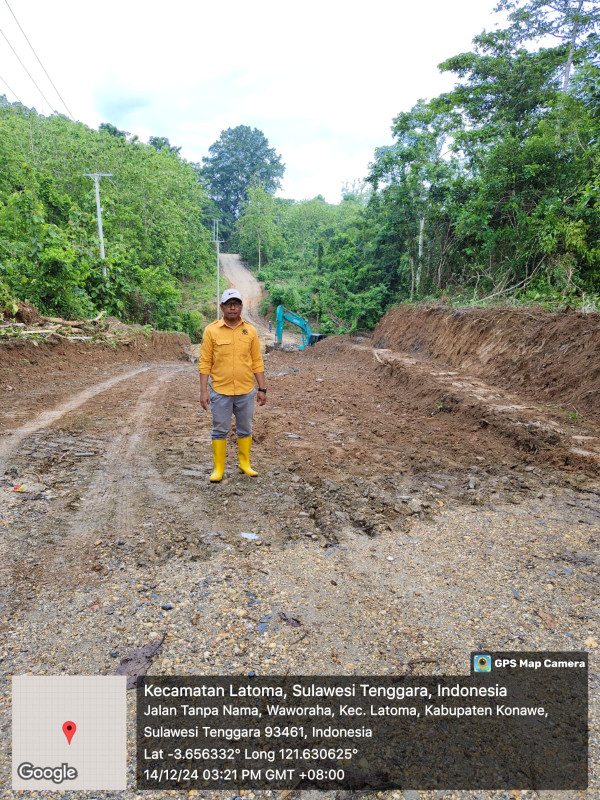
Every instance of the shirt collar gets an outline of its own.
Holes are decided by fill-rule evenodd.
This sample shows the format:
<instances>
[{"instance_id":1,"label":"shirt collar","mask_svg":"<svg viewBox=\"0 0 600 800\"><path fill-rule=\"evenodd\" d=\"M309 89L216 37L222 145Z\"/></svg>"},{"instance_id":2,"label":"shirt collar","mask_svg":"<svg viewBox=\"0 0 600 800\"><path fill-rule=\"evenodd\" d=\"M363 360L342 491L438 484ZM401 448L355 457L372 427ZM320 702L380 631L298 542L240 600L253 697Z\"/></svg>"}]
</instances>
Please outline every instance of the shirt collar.
<instances>
[{"instance_id":1,"label":"shirt collar","mask_svg":"<svg viewBox=\"0 0 600 800\"><path fill-rule=\"evenodd\" d=\"M232 330L234 330L240 327L239 323L236 327L237 328L232 328L226 324L224 318L220 318L217 322L220 327L227 327L231 329ZM245 319L241 318L241 325L243 325L247 324Z\"/></svg>"}]
</instances>

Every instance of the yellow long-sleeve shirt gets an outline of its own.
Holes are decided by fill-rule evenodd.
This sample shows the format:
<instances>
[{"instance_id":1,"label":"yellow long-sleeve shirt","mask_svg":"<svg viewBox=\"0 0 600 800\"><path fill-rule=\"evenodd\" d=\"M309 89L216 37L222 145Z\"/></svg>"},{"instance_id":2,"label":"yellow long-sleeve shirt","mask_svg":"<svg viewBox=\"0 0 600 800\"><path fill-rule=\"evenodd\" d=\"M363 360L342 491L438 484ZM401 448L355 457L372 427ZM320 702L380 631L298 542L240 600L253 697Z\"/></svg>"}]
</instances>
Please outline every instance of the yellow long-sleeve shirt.
<instances>
[{"instance_id":1,"label":"yellow long-sleeve shirt","mask_svg":"<svg viewBox=\"0 0 600 800\"><path fill-rule=\"evenodd\" d=\"M236 328L231 328L221 319L210 324L205 329L200 350L199 363L199 373L212 376L212 388L221 395L237 395L249 393L254 388L254 374L264 372L264 364L260 350L258 335L254 326L242 319Z\"/></svg>"}]
</instances>

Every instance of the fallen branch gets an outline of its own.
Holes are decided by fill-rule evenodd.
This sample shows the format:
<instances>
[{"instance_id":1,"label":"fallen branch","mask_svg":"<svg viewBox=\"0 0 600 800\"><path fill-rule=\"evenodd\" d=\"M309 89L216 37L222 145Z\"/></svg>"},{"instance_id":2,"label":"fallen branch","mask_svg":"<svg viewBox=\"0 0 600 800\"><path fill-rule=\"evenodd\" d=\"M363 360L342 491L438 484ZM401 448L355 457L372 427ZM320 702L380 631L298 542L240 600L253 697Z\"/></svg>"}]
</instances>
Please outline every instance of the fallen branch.
<instances>
[{"instance_id":1,"label":"fallen branch","mask_svg":"<svg viewBox=\"0 0 600 800\"><path fill-rule=\"evenodd\" d=\"M60 326L69 326L80 327L82 323L82 320L71 321L60 318L46 317L41 317L44 321L58 324Z\"/></svg>"},{"instance_id":2,"label":"fallen branch","mask_svg":"<svg viewBox=\"0 0 600 800\"><path fill-rule=\"evenodd\" d=\"M106 313L106 311L101 311L96 317L88 319L68 320L62 318L43 316L41 318L44 322L48 322L57 324L60 326L66 326L79 328L83 328L87 327L91 324L99 322Z\"/></svg>"},{"instance_id":3,"label":"fallen branch","mask_svg":"<svg viewBox=\"0 0 600 800\"><path fill-rule=\"evenodd\" d=\"M484 302L501 295L512 292L518 288L522 287L524 288L529 285L539 269L543 261L541 261L534 269L531 274L522 281L510 287L506 288L506 285L488 296L471 301L468 305L473 305Z\"/></svg>"},{"instance_id":4,"label":"fallen branch","mask_svg":"<svg viewBox=\"0 0 600 800\"><path fill-rule=\"evenodd\" d=\"M130 327L125 326L125 330L118 329L111 330L106 321L100 322L107 312L103 311L91 319L67 320L63 318L40 316L37 323L9 322L0 322L0 341L5 342L9 339L30 339L37 345L36 339L43 341L52 341L52 335L59 339L75 341L101 341L113 345L130 345L135 341Z\"/></svg>"},{"instance_id":5,"label":"fallen branch","mask_svg":"<svg viewBox=\"0 0 600 800\"><path fill-rule=\"evenodd\" d=\"M23 330L21 328L18 332L19 335L24 335L28 334L32 335L56 333L56 327L51 329L42 329L44 330L36 329L29 329ZM4 333L0 334L0 335L4 335Z\"/></svg>"},{"instance_id":6,"label":"fallen branch","mask_svg":"<svg viewBox=\"0 0 600 800\"><path fill-rule=\"evenodd\" d=\"M333 321L338 327L348 327L348 325L333 313L331 310L327 309L327 314Z\"/></svg>"}]
</instances>

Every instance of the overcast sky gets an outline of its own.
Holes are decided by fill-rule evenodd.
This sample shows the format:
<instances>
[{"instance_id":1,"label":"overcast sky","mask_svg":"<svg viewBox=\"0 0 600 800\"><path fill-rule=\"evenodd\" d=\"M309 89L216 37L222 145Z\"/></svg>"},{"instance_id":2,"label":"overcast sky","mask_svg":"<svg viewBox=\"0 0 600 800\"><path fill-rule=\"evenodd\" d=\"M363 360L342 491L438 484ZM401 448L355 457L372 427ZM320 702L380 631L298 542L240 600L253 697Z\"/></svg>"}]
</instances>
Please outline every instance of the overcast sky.
<instances>
[{"instance_id":1,"label":"overcast sky","mask_svg":"<svg viewBox=\"0 0 600 800\"><path fill-rule=\"evenodd\" d=\"M261 129L287 167L280 195L300 200L322 194L329 202L339 202L342 184L365 178L376 147L392 143L390 128L394 115L410 109L419 98L431 98L451 88L455 78L436 69L441 60L470 49L472 38L484 29L494 29L498 17L492 13L497 0L364 0L354 3L342 0L235 0L191 3L183 0L156 3L133 0L7 0L74 118L92 127L107 121L146 140L152 135L167 136L186 159L199 162L224 129L242 124ZM0 4L0 57L0 92L42 112L66 111L22 35L5 0ZM46 103L5 41L10 42L50 103Z\"/></svg>"}]
</instances>

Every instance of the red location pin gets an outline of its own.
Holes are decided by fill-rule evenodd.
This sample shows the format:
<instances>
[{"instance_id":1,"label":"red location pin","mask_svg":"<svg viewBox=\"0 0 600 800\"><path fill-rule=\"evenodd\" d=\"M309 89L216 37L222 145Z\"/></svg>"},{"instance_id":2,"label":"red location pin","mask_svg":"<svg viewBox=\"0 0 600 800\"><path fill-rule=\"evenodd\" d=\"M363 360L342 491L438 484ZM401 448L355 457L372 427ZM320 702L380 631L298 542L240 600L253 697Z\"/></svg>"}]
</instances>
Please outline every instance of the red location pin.
<instances>
[{"instance_id":1,"label":"red location pin","mask_svg":"<svg viewBox=\"0 0 600 800\"><path fill-rule=\"evenodd\" d=\"M76 724L71 721L66 721L62 727L63 732L67 739L70 746L71 741L76 731Z\"/></svg>"}]
</instances>

